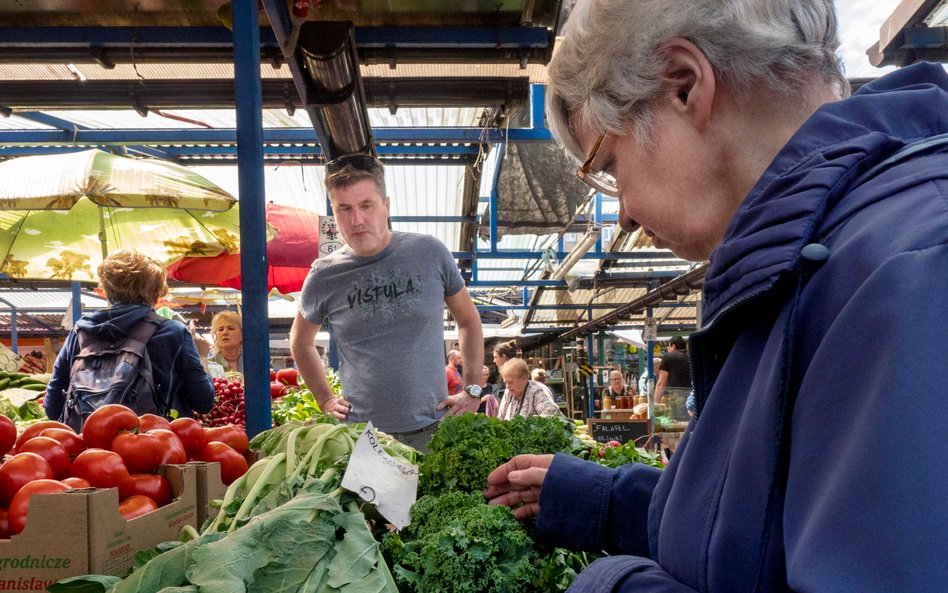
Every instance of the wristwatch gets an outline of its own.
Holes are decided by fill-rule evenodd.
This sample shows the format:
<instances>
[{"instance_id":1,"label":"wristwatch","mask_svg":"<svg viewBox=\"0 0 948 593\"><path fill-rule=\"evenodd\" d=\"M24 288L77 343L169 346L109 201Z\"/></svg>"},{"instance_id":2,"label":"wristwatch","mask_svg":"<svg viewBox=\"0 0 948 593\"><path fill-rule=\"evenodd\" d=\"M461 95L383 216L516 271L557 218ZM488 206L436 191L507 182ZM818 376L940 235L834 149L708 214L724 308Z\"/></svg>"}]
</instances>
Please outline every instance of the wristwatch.
<instances>
[{"instance_id":1,"label":"wristwatch","mask_svg":"<svg viewBox=\"0 0 948 593\"><path fill-rule=\"evenodd\" d=\"M482 388L478 385L474 384L475 385L468 385L463 388L463 391L473 398L480 398L483 392Z\"/></svg>"}]
</instances>

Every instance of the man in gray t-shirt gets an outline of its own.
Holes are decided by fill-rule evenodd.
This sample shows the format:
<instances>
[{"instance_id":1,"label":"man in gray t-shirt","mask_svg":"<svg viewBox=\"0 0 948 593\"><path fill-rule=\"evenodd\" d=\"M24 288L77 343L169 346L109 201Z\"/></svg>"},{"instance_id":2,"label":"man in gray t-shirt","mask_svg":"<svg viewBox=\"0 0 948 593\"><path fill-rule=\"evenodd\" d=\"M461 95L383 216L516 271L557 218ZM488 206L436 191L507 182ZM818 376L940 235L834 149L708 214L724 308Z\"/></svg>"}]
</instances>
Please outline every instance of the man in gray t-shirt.
<instances>
[{"instance_id":1,"label":"man in gray t-shirt","mask_svg":"<svg viewBox=\"0 0 948 593\"><path fill-rule=\"evenodd\" d=\"M305 283L290 337L292 356L323 411L347 422L372 421L378 428L419 449L423 450L442 415L475 412L480 402L479 389L448 396L444 372L443 312L445 303L457 323L466 386L479 385L483 356L483 338L479 317L450 252L440 241L427 235L393 232L388 228L389 206L381 163L367 155L346 155L327 164L326 183L337 224L347 244L335 253L315 261ZM341 380L345 399L334 397L325 380L325 371L315 347L315 335L327 320L338 342Z\"/></svg>"}]
</instances>

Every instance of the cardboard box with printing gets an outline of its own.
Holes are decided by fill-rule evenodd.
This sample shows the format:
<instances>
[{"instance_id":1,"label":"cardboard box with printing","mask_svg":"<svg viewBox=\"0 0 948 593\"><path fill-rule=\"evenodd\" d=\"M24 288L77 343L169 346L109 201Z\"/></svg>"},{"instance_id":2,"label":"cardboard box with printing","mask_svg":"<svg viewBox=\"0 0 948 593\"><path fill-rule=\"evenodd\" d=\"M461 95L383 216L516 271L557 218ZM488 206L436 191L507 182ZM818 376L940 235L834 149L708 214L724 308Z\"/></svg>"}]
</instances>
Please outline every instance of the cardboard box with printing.
<instances>
[{"instance_id":1,"label":"cardboard box with printing","mask_svg":"<svg viewBox=\"0 0 948 593\"><path fill-rule=\"evenodd\" d=\"M122 519L118 511L118 489L85 489L56 494L34 495L31 499L24 531L8 540L0 540L0 591L44 591L48 585L61 579L84 574L123 575L132 565L136 552L177 538L185 525L197 526L197 469L190 465L160 467L171 486L175 500L155 511L129 521Z\"/></svg>"}]
</instances>

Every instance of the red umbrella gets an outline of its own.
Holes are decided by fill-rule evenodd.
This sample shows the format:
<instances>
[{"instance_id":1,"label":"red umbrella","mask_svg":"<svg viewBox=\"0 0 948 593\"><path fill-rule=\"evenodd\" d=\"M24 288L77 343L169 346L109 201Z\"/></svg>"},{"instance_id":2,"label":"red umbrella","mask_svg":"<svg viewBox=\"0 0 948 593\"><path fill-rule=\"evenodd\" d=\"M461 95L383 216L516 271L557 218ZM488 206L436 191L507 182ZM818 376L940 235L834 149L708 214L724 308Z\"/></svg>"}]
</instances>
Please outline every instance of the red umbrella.
<instances>
[{"instance_id":1,"label":"red umbrella","mask_svg":"<svg viewBox=\"0 0 948 593\"><path fill-rule=\"evenodd\" d=\"M276 236L267 243L268 277L268 290L275 288L284 293L300 291L312 263L318 255L319 214L309 210L269 203L266 212L266 220L276 231ZM194 257L184 258L168 266L168 278L194 283L234 288L241 288L240 254L224 254L214 257Z\"/></svg>"}]
</instances>

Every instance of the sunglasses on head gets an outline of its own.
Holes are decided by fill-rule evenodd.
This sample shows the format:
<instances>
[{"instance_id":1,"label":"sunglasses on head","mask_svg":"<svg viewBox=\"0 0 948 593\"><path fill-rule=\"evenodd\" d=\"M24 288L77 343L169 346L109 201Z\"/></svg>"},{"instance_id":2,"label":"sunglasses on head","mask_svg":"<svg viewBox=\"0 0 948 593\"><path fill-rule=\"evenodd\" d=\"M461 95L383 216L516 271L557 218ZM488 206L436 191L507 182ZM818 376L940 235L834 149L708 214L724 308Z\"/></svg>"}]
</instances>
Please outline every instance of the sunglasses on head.
<instances>
[{"instance_id":1,"label":"sunglasses on head","mask_svg":"<svg viewBox=\"0 0 948 593\"><path fill-rule=\"evenodd\" d=\"M347 166L350 166L357 170L369 172L375 172L381 170L382 166L380 161L372 155L357 153L355 154L350 154L338 157L326 163L326 172L331 175L338 172Z\"/></svg>"}]
</instances>

